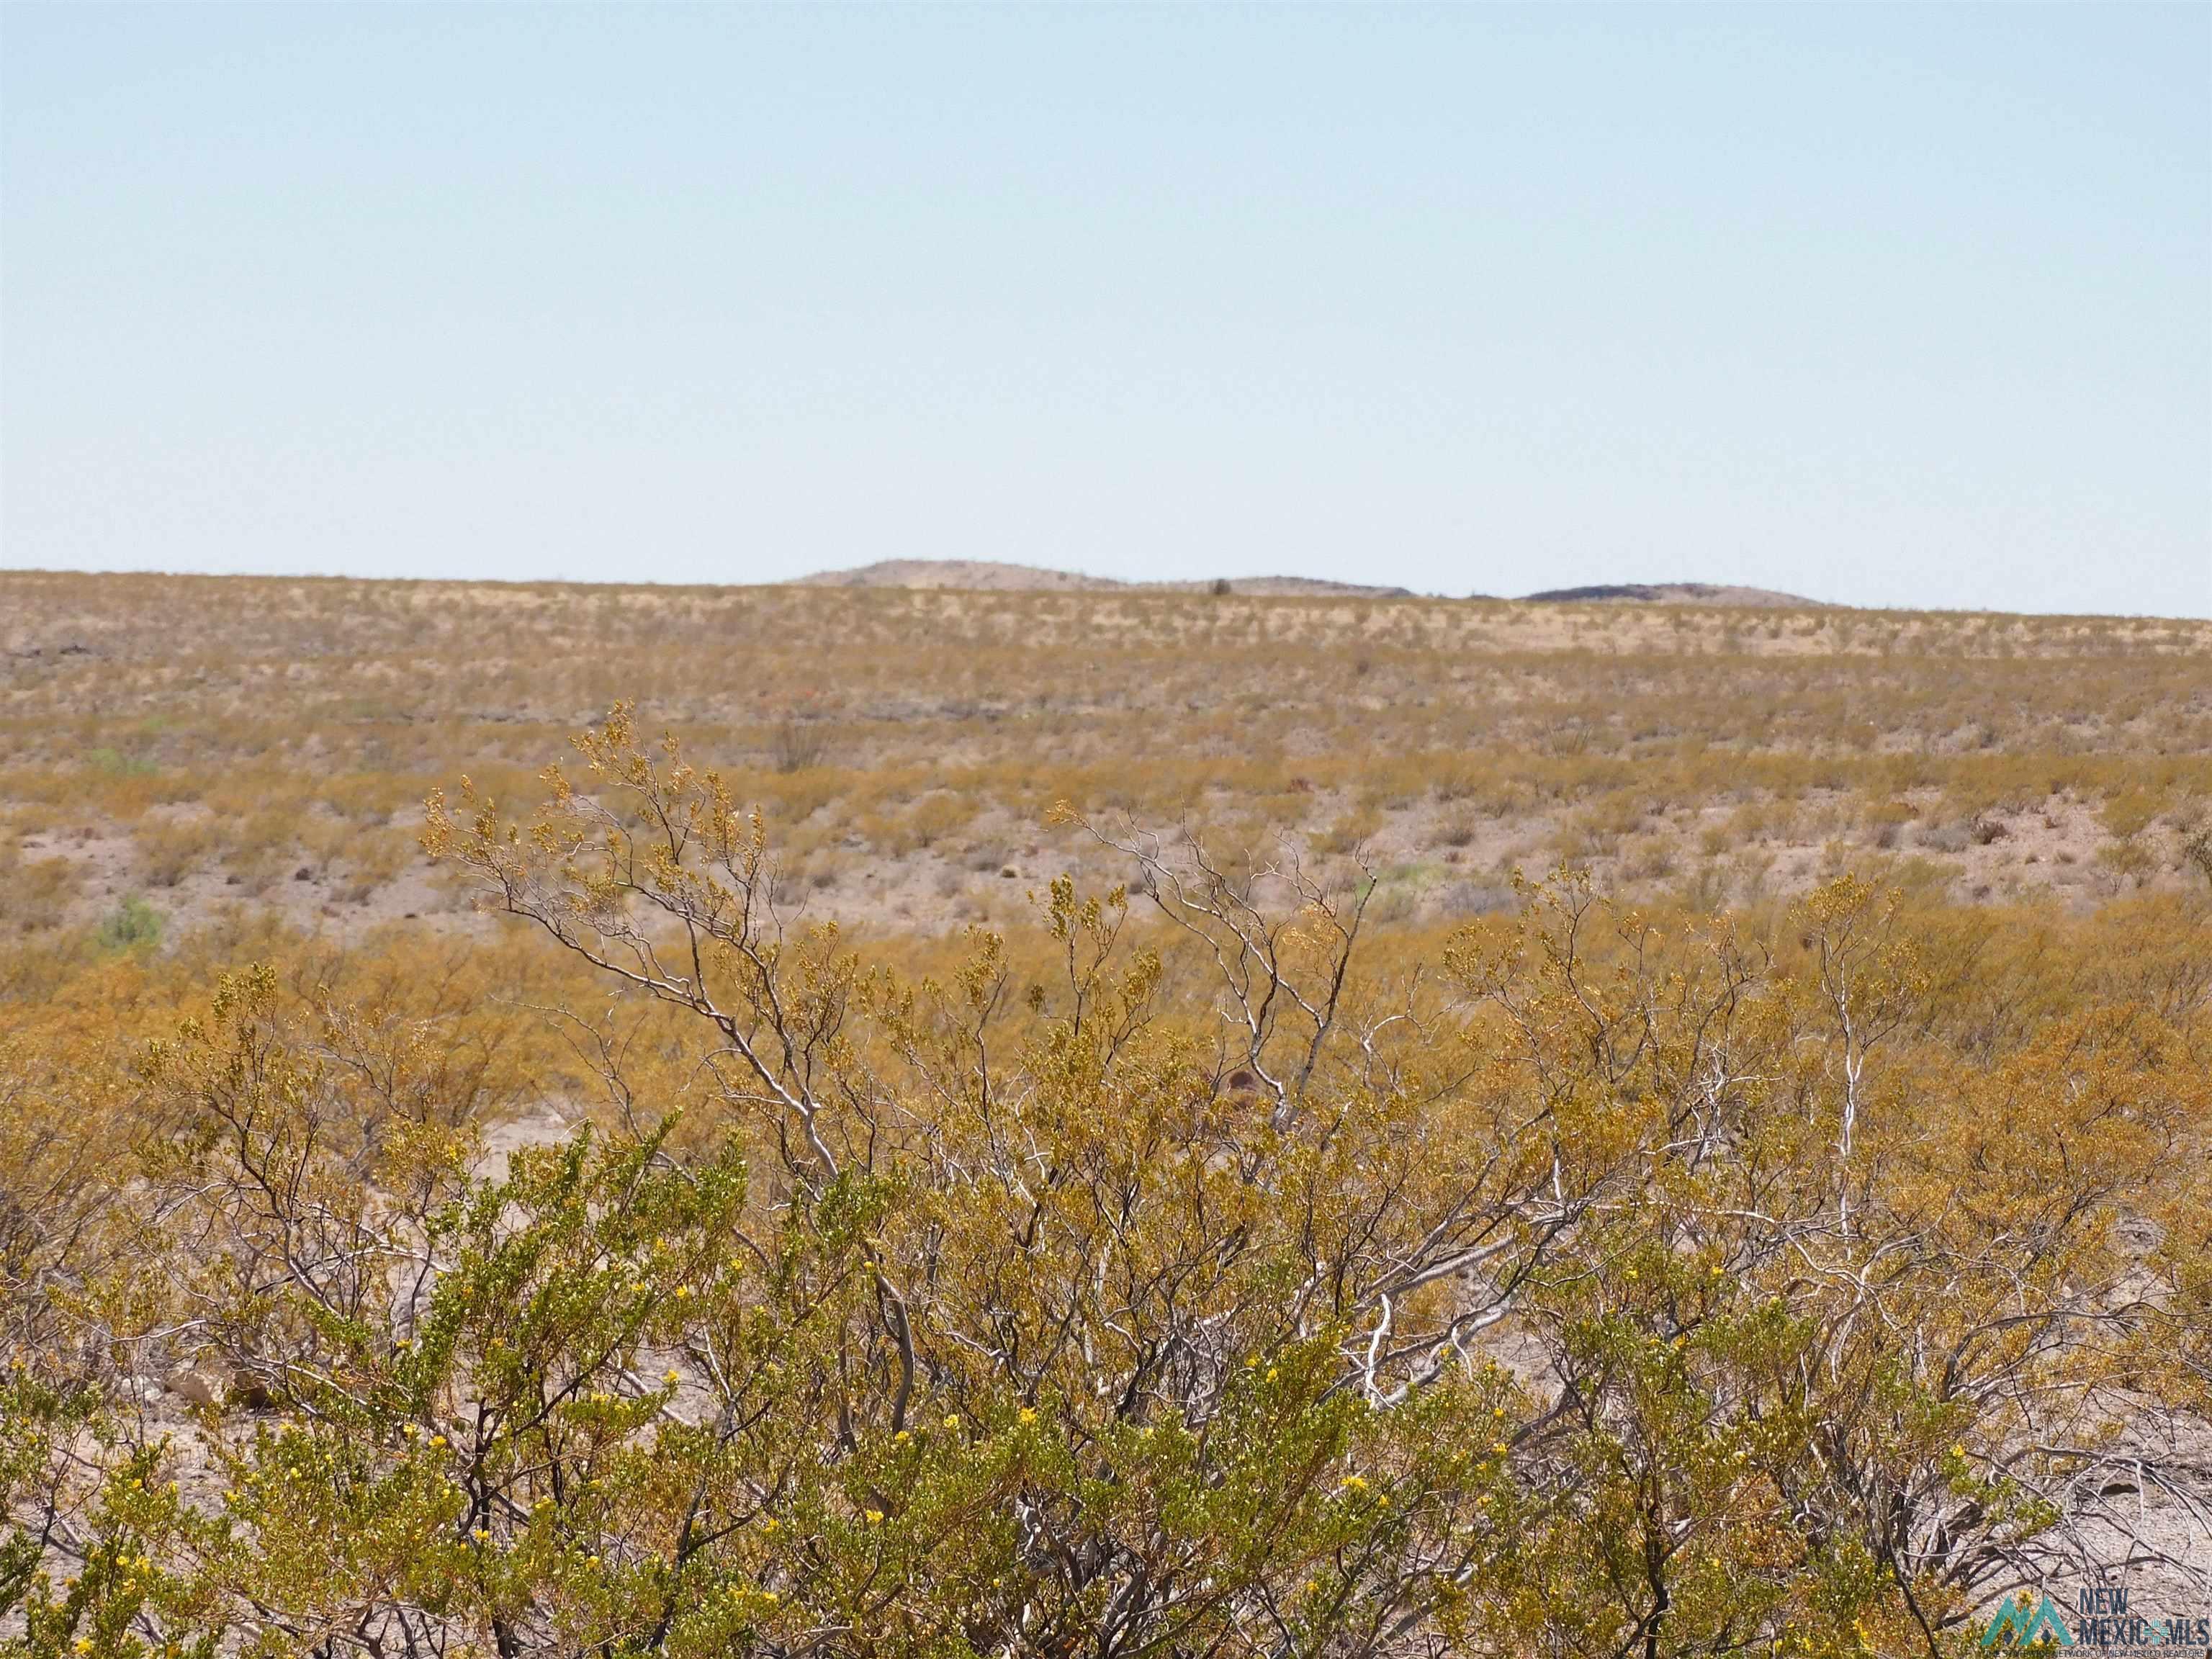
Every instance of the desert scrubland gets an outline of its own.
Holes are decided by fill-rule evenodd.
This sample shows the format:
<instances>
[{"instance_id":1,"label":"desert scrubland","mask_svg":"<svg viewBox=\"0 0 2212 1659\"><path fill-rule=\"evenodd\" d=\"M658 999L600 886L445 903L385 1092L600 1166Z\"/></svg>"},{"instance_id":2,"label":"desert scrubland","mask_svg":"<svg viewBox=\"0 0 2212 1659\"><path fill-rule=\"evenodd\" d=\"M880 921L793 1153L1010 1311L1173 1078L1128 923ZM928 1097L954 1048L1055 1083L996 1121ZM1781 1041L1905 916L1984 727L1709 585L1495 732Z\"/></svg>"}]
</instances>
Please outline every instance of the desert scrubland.
<instances>
[{"instance_id":1,"label":"desert scrubland","mask_svg":"<svg viewBox=\"0 0 2212 1659\"><path fill-rule=\"evenodd\" d=\"M2212 623L2172 621L1161 595L775 588L679 589L21 574L0 576L0 648L9 653L0 781L11 936L94 924L133 895L186 931L234 908L335 932L454 908L416 856L421 801L464 772L504 794L523 793L572 732L625 698L726 774L830 914L883 929L935 932L1027 913L1016 884L1085 864L1081 837L1047 834L1042 816L1056 800L1158 826L1188 819L1248 842L1287 830L1324 857L1369 847L1389 921L1441 921L1506 902L1511 872L1576 864L1613 892L1705 910L1791 897L1844 867L1874 869L1932 899L2057 901L2069 912L2192 884L2185 848L2212 801Z\"/></svg>"},{"instance_id":2,"label":"desert scrubland","mask_svg":"<svg viewBox=\"0 0 2212 1659\"><path fill-rule=\"evenodd\" d=\"M2121 1583L2160 1620L2212 1611L2212 623L2163 620L1139 591L526 586L0 574L0 1652L309 1655L1963 1655L2002 1597Z\"/></svg>"}]
</instances>

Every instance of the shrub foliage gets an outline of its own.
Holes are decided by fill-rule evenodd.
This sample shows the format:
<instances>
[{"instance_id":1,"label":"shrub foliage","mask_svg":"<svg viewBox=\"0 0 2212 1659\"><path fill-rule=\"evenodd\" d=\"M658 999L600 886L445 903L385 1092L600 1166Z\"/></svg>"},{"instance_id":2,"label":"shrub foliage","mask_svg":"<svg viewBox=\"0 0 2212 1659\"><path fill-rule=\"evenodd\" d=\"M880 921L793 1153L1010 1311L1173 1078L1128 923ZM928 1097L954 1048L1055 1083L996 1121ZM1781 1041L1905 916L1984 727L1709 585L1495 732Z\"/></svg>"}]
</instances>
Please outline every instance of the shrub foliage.
<instances>
[{"instance_id":1,"label":"shrub foliage","mask_svg":"<svg viewBox=\"0 0 2212 1659\"><path fill-rule=\"evenodd\" d=\"M1054 883L1030 940L976 932L949 971L908 972L800 918L758 818L619 708L520 821L469 788L429 803L427 846L604 981L613 999L550 1017L600 1092L589 1127L547 1145L490 1147L502 1073L454 1024L300 992L268 965L225 976L205 1009L119 1068L33 1042L0 1054L0 1255L7 1336L0 1587L12 1653L352 1655L1661 1655L1965 1653L1994 1597L2121 1559L2202 1572L2143 1519L2148 1445L2168 1419L2212 1406L2204 1130L2212 1109L2212 963L2196 916L2160 912L2130 978L2061 929L2017 949L1846 874L1768 927L1638 915L1562 876L1417 961L1373 948L1364 927L1373 878L1100 826L1132 884L1091 897ZM151 1376L198 1404L184 1419L149 1407Z\"/></svg>"}]
</instances>

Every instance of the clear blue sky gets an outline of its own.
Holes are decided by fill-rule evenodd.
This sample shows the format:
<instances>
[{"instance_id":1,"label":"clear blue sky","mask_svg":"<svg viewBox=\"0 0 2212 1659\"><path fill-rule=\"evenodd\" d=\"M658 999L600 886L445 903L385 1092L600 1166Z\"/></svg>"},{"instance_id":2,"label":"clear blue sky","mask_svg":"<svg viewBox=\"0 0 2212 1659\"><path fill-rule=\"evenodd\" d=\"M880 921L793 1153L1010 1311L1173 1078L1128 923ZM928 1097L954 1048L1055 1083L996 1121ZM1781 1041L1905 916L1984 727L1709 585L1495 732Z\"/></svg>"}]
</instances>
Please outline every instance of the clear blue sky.
<instances>
[{"instance_id":1,"label":"clear blue sky","mask_svg":"<svg viewBox=\"0 0 2212 1659\"><path fill-rule=\"evenodd\" d=\"M827 9L4 4L0 17L0 564L751 582L891 556L1000 557L1135 577L1290 571L1459 593L1675 576L1750 582L1863 604L2212 615L2212 7L2075 6Z\"/></svg>"}]
</instances>

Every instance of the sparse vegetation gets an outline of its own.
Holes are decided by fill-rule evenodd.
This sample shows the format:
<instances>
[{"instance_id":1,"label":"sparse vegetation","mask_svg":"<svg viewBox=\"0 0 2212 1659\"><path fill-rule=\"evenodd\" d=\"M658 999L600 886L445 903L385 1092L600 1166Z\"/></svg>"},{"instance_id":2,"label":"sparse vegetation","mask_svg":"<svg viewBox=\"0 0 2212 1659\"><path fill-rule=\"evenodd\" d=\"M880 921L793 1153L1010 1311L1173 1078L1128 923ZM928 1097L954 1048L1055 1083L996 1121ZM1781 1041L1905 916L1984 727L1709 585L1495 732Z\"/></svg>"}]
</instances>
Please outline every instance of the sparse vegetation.
<instances>
[{"instance_id":1,"label":"sparse vegetation","mask_svg":"<svg viewBox=\"0 0 2212 1659\"><path fill-rule=\"evenodd\" d=\"M2185 827L2212 795L2212 625L2166 622L1127 592L974 592L826 587L709 590L282 581L0 574L8 665L0 722L0 826L78 872L61 913L27 905L18 926L90 925L120 889L156 890L189 925L237 899L279 907L299 924L353 928L443 903L410 876L420 799L459 773L513 796L564 732L635 695L726 773L794 858L840 846L872 872L840 902L847 921L905 932L1018 918L994 869L940 887L978 846L1010 842L1029 881L1089 852L1039 829L1045 807L1064 798L1094 811L1372 843L1385 862L1438 861L1448 850L1486 882L1574 859L1610 890L1649 900L1676 888L1690 865L1734 902L1803 892L1821 879L1829 843L1931 860L1957 899L2046 894L2074 906L2189 884ZM1440 887L1407 920L1440 921ZM1110 883L1112 861L1097 854L1085 877Z\"/></svg>"},{"instance_id":2,"label":"sparse vegetation","mask_svg":"<svg viewBox=\"0 0 2212 1659\"><path fill-rule=\"evenodd\" d=\"M0 1653L401 1655L1505 1654L1964 1657L1996 1596L2126 1560L2137 1581L2212 1594L2212 702L2202 624L1086 592L994 594L254 584L9 575L0 960Z\"/></svg>"}]
</instances>

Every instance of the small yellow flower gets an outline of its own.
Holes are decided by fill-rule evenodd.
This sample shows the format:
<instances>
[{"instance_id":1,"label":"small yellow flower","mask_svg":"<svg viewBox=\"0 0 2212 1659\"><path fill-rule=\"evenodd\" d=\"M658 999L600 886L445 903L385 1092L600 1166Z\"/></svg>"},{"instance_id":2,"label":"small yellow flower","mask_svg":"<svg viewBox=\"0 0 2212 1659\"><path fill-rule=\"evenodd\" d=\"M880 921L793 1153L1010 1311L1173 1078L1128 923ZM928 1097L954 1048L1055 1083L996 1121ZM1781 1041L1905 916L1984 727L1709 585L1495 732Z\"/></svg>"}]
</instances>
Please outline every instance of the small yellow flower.
<instances>
[{"instance_id":1,"label":"small yellow flower","mask_svg":"<svg viewBox=\"0 0 2212 1659\"><path fill-rule=\"evenodd\" d=\"M679 1372L672 1367L665 1372L665 1382L668 1384L672 1386L679 1383L681 1380Z\"/></svg>"},{"instance_id":2,"label":"small yellow flower","mask_svg":"<svg viewBox=\"0 0 2212 1659\"><path fill-rule=\"evenodd\" d=\"M960 1419L956 1416L949 1415L943 1419L943 1427L948 1431L956 1430L960 1426Z\"/></svg>"},{"instance_id":3,"label":"small yellow flower","mask_svg":"<svg viewBox=\"0 0 2212 1659\"><path fill-rule=\"evenodd\" d=\"M442 1448L447 1445L447 1438L441 1434L431 1436L429 1443L434 1448Z\"/></svg>"},{"instance_id":4,"label":"small yellow flower","mask_svg":"<svg viewBox=\"0 0 2212 1659\"><path fill-rule=\"evenodd\" d=\"M1266 1375L1266 1380L1270 1382L1276 1381L1279 1375L1278 1368L1270 1367Z\"/></svg>"},{"instance_id":5,"label":"small yellow flower","mask_svg":"<svg viewBox=\"0 0 2212 1659\"><path fill-rule=\"evenodd\" d=\"M1023 1407L1018 1413L1019 1421L1024 1424L1034 1423L1036 1419L1036 1413L1033 1408Z\"/></svg>"},{"instance_id":6,"label":"small yellow flower","mask_svg":"<svg viewBox=\"0 0 2212 1659\"><path fill-rule=\"evenodd\" d=\"M1354 1492L1364 1492L1368 1484L1364 1478L1358 1474L1353 1474L1346 1478L1343 1483L1344 1489Z\"/></svg>"},{"instance_id":7,"label":"small yellow flower","mask_svg":"<svg viewBox=\"0 0 2212 1659\"><path fill-rule=\"evenodd\" d=\"M1963 1460L1966 1455L1966 1449L1961 1443L1954 1443L1950 1449L1950 1454L1953 1458Z\"/></svg>"},{"instance_id":8,"label":"small yellow flower","mask_svg":"<svg viewBox=\"0 0 2212 1659\"><path fill-rule=\"evenodd\" d=\"M884 1511L870 1509L865 1512L866 1522L870 1525L880 1524L884 1518Z\"/></svg>"}]
</instances>

